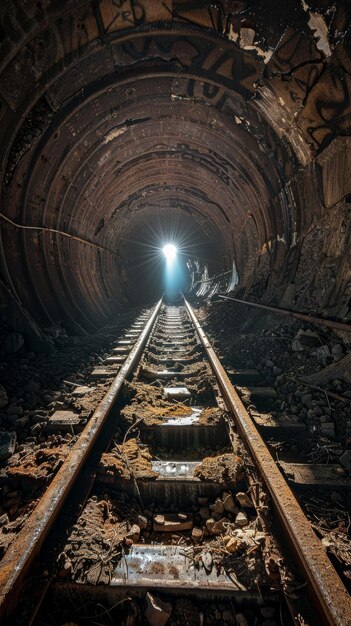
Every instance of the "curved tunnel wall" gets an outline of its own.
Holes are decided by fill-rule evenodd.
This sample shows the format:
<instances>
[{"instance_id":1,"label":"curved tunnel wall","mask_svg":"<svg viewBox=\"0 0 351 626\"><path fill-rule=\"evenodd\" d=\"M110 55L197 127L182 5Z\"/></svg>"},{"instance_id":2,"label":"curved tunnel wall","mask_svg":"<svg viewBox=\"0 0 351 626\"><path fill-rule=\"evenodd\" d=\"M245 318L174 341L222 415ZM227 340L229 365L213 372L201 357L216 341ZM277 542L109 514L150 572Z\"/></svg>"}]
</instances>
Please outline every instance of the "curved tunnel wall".
<instances>
[{"instance_id":1,"label":"curved tunnel wall","mask_svg":"<svg viewBox=\"0 0 351 626\"><path fill-rule=\"evenodd\" d=\"M329 254L332 211L337 224L347 215L349 186L345 170L348 160L349 72L350 64L347 2L332 10L328 1L309 6L287 3L283 12L266 2L191 3L178 1L117 3L110 0L28 3L25 9L19 0L1 9L1 200L1 277L6 290L43 326L61 322L74 332L88 331L102 323L117 309L148 295L142 272L147 270L150 250L171 226L185 240L184 255L205 264L210 276L230 271L235 262L241 292L284 303L317 301L318 283L307 260L312 254L315 263ZM336 239L331 254L343 271L319 305L347 304L349 271L345 257L349 231L347 226L343 234L344 257L336 255L341 242ZM338 163L343 170L332 187L330 180Z\"/></svg>"}]
</instances>

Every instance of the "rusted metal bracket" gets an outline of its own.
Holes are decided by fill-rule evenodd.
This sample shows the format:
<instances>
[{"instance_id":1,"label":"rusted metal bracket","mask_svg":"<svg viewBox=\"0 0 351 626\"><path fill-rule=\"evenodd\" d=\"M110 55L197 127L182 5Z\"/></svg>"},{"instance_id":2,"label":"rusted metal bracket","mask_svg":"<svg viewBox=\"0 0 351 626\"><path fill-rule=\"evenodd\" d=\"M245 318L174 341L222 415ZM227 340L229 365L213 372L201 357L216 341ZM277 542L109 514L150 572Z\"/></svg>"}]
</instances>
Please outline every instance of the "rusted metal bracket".
<instances>
[{"instance_id":1,"label":"rusted metal bracket","mask_svg":"<svg viewBox=\"0 0 351 626\"><path fill-rule=\"evenodd\" d=\"M162 298L157 304L149 320L104 397L98 406L59 470L33 512L27 519L23 528L11 544L0 564L0 621L11 602L12 596L17 592L24 577L38 554L43 542L54 523L84 463L87 459L116 400L125 379L135 368L155 322L162 304Z\"/></svg>"},{"instance_id":2,"label":"rusted metal bracket","mask_svg":"<svg viewBox=\"0 0 351 626\"><path fill-rule=\"evenodd\" d=\"M314 323L336 329L348 332L351 332L351 324L336 321L318 317L303 313L283 308L251 302L223 295L218 295L219 298L229 300L264 310L284 316L289 316L304 321Z\"/></svg>"},{"instance_id":3,"label":"rusted metal bracket","mask_svg":"<svg viewBox=\"0 0 351 626\"><path fill-rule=\"evenodd\" d=\"M232 413L239 432L250 451L259 473L262 477L269 492L275 509L295 557L304 572L311 597L324 623L329 626L345 626L351 624L351 599L324 550L321 543L314 533L310 524L291 490L277 466L267 447L230 381L189 303L185 300L190 317L193 322L219 384L228 408Z\"/></svg>"}]
</instances>

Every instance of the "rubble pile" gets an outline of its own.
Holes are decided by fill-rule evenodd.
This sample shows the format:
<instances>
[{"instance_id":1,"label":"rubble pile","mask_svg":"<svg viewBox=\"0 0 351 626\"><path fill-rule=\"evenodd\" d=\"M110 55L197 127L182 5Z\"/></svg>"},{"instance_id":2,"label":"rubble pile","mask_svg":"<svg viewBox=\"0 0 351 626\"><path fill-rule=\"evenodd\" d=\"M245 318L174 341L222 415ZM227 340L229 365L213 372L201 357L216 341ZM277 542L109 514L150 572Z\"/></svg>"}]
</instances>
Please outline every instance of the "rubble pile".
<instances>
[{"instance_id":1,"label":"rubble pile","mask_svg":"<svg viewBox=\"0 0 351 626\"><path fill-rule=\"evenodd\" d=\"M92 383L89 377L94 365L101 363L131 322L142 311L138 309L119 316L115 322L91 335L83 337L68 337L62 329L51 329L51 350L45 353L37 353L27 347L26 338L18 333L0 333L0 427L0 557L4 554L12 539L19 530L45 488L59 469L71 448L108 389L108 383Z\"/></svg>"},{"instance_id":2,"label":"rubble pile","mask_svg":"<svg viewBox=\"0 0 351 626\"><path fill-rule=\"evenodd\" d=\"M116 478L148 480L157 478L158 473L153 471L151 461L152 457L146 445L141 445L136 438L132 438L124 443L113 446L110 452L102 454L99 467L99 473Z\"/></svg>"},{"instance_id":3,"label":"rubble pile","mask_svg":"<svg viewBox=\"0 0 351 626\"><path fill-rule=\"evenodd\" d=\"M246 316L246 322L250 327L249 332L242 332L245 324L238 307L230 303L211 305L205 318L203 313L205 327L218 353L223 355L222 363L229 369L256 369L260 376L260 386L275 390L268 404L261 400L255 403L258 410L269 409L273 416L288 418L292 416L304 423L308 432L315 436L324 436L343 441L345 446L351 434L351 338L348 333L334 332L329 328L296 321L276 318L266 318L266 327L261 320L255 333L252 329L256 317L250 313Z\"/></svg>"}]
</instances>

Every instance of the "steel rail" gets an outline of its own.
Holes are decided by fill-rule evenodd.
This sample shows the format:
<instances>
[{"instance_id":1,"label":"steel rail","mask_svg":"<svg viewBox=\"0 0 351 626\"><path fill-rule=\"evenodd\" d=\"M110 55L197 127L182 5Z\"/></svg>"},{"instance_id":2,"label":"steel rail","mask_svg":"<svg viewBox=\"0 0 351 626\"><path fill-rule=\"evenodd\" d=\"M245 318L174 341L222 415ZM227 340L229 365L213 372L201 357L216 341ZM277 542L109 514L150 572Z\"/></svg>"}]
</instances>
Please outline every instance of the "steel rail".
<instances>
[{"instance_id":1,"label":"steel rail","mask_svg":"<svg viewBox=\"0 0 351 626\"><path fill-rule=\"evenodd\" d=\"M33 563L43 543L54 523L84 464L87 459L116 400L125 379L133 370L137 364L144 347L151 332L162 304L162 297L157 304L143 330L118 373L84 429L34 510L27 519L23 528L10 545L0 563L0 618L4 616L12 598L18 590L25 574Z\"/></svg>"},{"instance_id":2,"label":"steel rail","mask_svg":"<svg viewBox=\"0 0 351 626\"><path fill-rule=\"evenodd\" d=\"M295 557L303 571L307 582L311 598L325 625L332 626L351 626L351 598L325 552L321 542L316 536L310 524L285 479L278 468L273 458L230 381L227 375L189 303L184 300L190 317L194 324L215 375L218 381L227 406L233 415L239 432L251 453L255 464L267 487L279 519Z\"/></svg>"},{"instance_id":3,"label":"steel rail","mask_svg":"<svg viewBox=\"0 0 351 626\"><path fill-rule=\"evenodd\" d=\"M287 309L243 300L236 298L218 294L218 297L224 299L236 302L242 304L271 312L279 315L292 317L300 320L314 323L336 329L348 332L351 332L351 324L346 323L323 318Z\"/></svg>"}]
</instances>

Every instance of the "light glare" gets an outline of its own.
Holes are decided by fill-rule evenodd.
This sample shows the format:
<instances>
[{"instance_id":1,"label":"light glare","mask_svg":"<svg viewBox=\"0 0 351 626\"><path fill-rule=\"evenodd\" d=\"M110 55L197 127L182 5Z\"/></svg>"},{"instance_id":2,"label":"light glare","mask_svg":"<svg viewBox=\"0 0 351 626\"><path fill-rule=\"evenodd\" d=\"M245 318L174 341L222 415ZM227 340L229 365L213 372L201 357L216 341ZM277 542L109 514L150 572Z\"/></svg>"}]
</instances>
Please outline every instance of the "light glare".
<instances>
[{"instance_id":1,"label":"light glare","mask_svg":"<svg viewBox=\"0 0 351 626\"><path fill-rule=\"evenodd\" d=\"M167 244L163 247L162 251L168 261L172 261L175 259L177 252L177 247L172 244Z\"/></svg>"}]
</instances>

